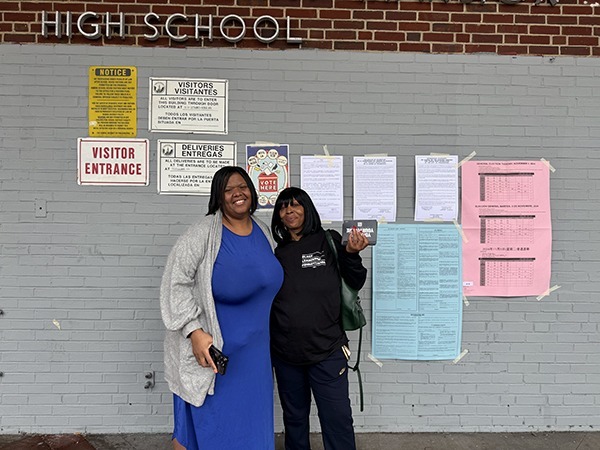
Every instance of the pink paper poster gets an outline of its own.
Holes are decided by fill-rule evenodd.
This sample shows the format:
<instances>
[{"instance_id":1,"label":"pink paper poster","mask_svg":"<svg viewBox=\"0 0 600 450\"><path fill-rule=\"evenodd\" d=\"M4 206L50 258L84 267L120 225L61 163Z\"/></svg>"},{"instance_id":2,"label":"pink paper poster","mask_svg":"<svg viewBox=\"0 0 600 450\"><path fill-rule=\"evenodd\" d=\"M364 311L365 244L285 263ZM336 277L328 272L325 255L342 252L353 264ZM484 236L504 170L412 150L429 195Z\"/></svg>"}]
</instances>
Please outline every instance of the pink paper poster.
<instances>
[{"instance_id":1,"label":"pink paper poster","mask_svg":"<svg viewBox=\"0 0 600 450\"><path fill-rule=\"evenodd\" d=\"M463 293L467 296L497 296L501 297L541 295L549 289L551 273L551 250L552 240L549 189L549 168L543 161L469 161L462 165L462 228L468 242L463 242Z\"/></svg>"}]
</instances>

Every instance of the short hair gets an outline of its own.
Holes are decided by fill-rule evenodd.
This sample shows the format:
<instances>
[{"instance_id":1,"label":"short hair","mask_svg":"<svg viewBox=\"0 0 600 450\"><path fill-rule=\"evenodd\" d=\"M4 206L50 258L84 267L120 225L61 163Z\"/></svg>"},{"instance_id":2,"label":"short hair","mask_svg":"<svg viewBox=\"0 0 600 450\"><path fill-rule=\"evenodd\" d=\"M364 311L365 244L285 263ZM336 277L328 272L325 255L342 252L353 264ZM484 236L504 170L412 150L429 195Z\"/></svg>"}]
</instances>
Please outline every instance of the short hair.
<instances>
[{"instance_id":1,"label":"short hair","mask_svg":"<svg viewBox=\"0 0 600 450\"><path fill-rule=\"evenodd\" d=\"M207 215L214 215L218 210L222 210L226 186L230 178L234 174L239 174L247 184L251 194L251 206L249 212L251 216L256 211L258 203L258 196L254 185L251 179L245 170L236 166L226 166L221 168L214 174L211 185L211 190Z\"/></svg>"},{"instance_id":2,"label":"short hair","mask_svg":"<svg viewBox=\"0 0 600 450\"><path fill-rule=\"evenodd\" d=\"M273 236L276 242L281 244L291 241L291 235L284 225L280 215L280 211L291 204L294 200L304 208L304 222L300 235L305 236L317 232L321 227L321 219L309 195L302 189L295 187L290 187L281 191L276 200L271 223L271 228Z\"/></svg>"}]
</instances>

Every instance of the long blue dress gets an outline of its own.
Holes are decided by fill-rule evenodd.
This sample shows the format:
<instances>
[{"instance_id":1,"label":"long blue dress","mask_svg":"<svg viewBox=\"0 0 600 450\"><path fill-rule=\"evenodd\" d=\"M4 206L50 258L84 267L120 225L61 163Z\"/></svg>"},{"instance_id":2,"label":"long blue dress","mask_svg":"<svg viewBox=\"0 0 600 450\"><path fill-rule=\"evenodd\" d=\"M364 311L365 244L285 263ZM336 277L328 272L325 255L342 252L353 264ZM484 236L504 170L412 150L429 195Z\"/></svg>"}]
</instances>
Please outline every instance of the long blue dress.
<instances>
[{"instance_id":1,"label":"long blue dress","mask_svg":"<svg viewBox=\"0 0 600 450\"><path fill-rule=\"evenodd\" d=\"M283 281L283 271L261 229L253 222L253 230L249 236L239 236L224 227L221 245L213 270L212 287L219 322L224 341L223 353L229 357L226 375L216 375L215 396L208 395L202 407L193 407L174 394L175 429L173 437L188 450L274 450L273 398L273 382L269 346L269 317L271 304Z\"/></svg>"}]
</instances>

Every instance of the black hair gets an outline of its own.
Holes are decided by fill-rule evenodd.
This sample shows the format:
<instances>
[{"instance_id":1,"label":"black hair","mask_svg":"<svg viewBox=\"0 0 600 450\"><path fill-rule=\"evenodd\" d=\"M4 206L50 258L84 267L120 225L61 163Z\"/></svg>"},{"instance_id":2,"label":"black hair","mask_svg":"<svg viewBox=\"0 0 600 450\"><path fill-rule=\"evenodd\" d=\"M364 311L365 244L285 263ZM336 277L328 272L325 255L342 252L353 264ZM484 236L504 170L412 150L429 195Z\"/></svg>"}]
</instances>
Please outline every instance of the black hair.
<instances>
[{"instance_id":1,"label":"black hair","mask_svg":"<svg viewBox=\"0 0 600 450\"><path fill-rule=\"evenodd\" d=\"M280 215L280 211L291 204L294 200L304 208L304 222L300 235L305 236L317 232L321 227L321 219L309 195L302 189L295 187L290 187L281 191L275 203L271 224L271 228L274 239L279 244L291 241L291 235L284 225Z\"/></svg>"},{"instance_id":2,"label":"black hair","mask_svg":"<svg viewBox=\"0 0 600 450\"><path fill-rule=\"evenodd\" d=\"M251 179L245 170L236 166L226 166L221 168L214 174L211 185L211 190L207 215L214 215L218 210L222 210L225 191L228 181L233 174L239 174L244 180L250 190L251 196L251 206L249 212L251 216L256 211L258 203L258 196L254 185Z\"/></svg>"}]
</instances>

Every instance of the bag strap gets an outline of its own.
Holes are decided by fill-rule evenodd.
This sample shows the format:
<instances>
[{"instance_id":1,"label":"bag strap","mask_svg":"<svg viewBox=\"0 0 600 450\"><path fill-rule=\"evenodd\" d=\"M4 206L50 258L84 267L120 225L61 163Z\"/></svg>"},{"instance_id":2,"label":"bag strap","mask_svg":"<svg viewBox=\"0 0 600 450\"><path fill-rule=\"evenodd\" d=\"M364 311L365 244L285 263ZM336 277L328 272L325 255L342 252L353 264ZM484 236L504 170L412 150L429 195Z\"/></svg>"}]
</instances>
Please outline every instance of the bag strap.
<instances>
[{"instance_id":1,"label":"bag strap","mask_svg":"<svg viewBox=\"0 0 600 450\"><path fill-rule=\"evenodd\" d=\"M361 373L359 367L361 351L362 343L362 326L359 330L359 339L356 364L352 366L347 362L347 367L353 371L357 373L359 383L360 405L360 411L363 412L364 410L364 399L362 379ZM327 240L335 258L338 271L341 278L341 274L340 267L338 257L338 253L329 230L324 230L326 235Z\"/></svg>"},{"instance_id":2,"label":"bag strap","mask_svg":"<svg viewBox=\"0 0 600 450\"><path fill-rule=\"evenodd\" d=\"M329 230L324 230L329 245L334 255L334 258L341 278L341 274L339 262L337 248L336 250L335 244Z\"/></svg>"},{"instance_id":3,"label":"bag strap","mask_svg":"<svg viewBox=\"0 0 600 450\"><path fill-rule=\"evenodd\" d=\"M364 399L362 379L361 373L359 367L361 351L362 342L362 338L363 326L359 330L359 339L356 365L352 366L348 363L347 367L357 373L359 383L360 405L360 411L363 412L364 410Z\"/></svg>"}]
</instances>

